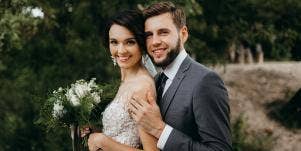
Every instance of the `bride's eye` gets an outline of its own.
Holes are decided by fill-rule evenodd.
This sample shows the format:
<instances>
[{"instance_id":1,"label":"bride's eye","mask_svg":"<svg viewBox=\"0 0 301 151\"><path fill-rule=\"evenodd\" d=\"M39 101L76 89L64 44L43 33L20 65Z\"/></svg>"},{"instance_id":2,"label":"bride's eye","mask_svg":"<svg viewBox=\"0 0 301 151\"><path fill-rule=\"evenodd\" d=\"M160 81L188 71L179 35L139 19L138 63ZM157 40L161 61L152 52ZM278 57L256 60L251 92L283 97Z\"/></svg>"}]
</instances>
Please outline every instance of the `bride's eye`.
<instances>
[{"instance_id":1,"label":"bride's eye","mask_svg":"<svg viewBox=\"0 0 301 151\"><path fill-rule=\"evenodd\" d=\"M119 43L115 40L110 40L110 45L113 45L115 46Z\"/></svg>"},{"instance_id":2,"label":"bride's eye","mask_svg":"<svg viewBox=\"0 0 301 151\"><path fill-rule=\"evenodd\" d=\"M131 46L136 44L136 41L133 39L129 40L125 43L129 46Z\"/></svg>"}]
</instances>

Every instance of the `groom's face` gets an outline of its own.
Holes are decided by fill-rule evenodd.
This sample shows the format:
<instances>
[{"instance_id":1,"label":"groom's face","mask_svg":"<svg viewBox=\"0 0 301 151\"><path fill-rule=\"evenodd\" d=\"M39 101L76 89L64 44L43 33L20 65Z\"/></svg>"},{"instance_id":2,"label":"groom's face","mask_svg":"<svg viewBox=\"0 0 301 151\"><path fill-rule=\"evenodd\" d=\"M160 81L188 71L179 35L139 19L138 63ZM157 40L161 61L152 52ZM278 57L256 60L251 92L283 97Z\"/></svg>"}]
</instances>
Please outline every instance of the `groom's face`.
<instances>
[{"instance_id":1,"label":"groom's face","mask_svg":"<svg viewBox=\"0 0 301 151\"><path fill-rule=\"evenodd\" d=\"M160 15L151 17L147 19L145 23L146 41L148 54L150 55L154 64L160 67L165 67L171 63L177 56L181 49L182 45L180 37L179 32L172 19L172 17L170 13L165 13Z\"/></svg>"}]
</instances>

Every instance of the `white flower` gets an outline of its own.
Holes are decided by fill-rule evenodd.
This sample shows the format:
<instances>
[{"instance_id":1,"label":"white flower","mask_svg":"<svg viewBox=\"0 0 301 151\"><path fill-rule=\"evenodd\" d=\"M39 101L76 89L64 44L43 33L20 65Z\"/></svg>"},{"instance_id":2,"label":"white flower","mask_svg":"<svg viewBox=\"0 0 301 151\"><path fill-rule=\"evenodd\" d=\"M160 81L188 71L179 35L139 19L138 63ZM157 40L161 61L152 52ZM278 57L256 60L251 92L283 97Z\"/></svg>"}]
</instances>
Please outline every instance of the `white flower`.
<instances>
[{"instance_id":1,"label":"white flower","mask_svg":"<svg viewBox=\"0 0 301 151\"><path fill-rule=\"evenodd\" d=\"M77 106L80 105L80 100L79 99L74 93L73 89L69 89L66 94L67 99L68 99L73 106Z\"/></svg>"},{"instance_id":2,"label":"white flower","mask_svg":"<svg viewBox=\"0 0 301 151\"><path fill-rule=\"evenodd\" d=\"M62 92L63 90L63 88L61 87L59 87L58 92Z\"/></svg>"},{"instance_id":3,"label":"white flower","mask_svg":"<svg viewBox=\"0 0 301 151\"><path fill-rule=\"evenodd\" d=\"M86 95L90 93L91 89L88 84L89 83L85 82L80 83L78 82L74 84L72 88L73 88L75 93L78 97L78 98L82 98L86 96Z\"/></svg>"},{"instance_id":4,"label":"white flower","mask_svg":"<svg viewBox=\"0 0 301 151\"><path fill-rule=\"evenodd\" d=\"M81 104L81 100L86 97L94 99L90 101L92 101L95 103L99 103L101 100L101 98L99 94L102 93L103 90L98 90L101 92L95 92L93 91L97 90L98 86L95 82L96 79L94 78L87 82L84 80L77 80L75 84L71 84L71 88L67 90L66 97L67 95L67 100L70 101L73 106L78 106Z\"/></svg>"},{"instance_id":5,"label":"white flower","mask_svg":"<svg viewBox=\"0 0 301 151\"><path fill-rule=\"evenodd\" d=\"M62 117L64 113L64 107L61 103L57 101L57 102L54 103L53 110L52 114L54 118Z\"/></svg>"},{"instance_id":6,"label":"white flower","mask_svg":"<svg viewBox=\"0 0 301 151\"><path fill-rule=\"evenodd\" d=\"M97 94L99 93L94 92L91 94L95 103L100 103L101 100L99 95Z\"/></svg>"},{"instance_id":7,"label":"white flower","mask_svg":"<svg viewBox=\"0 0 301 151\"><path fill-rule=\"evenodd\" d=\"M95 82L96 78L92 78L89 82L88 86L91 88L96 87L97 87L96 83Z\"/></svg>"}]
</instances>

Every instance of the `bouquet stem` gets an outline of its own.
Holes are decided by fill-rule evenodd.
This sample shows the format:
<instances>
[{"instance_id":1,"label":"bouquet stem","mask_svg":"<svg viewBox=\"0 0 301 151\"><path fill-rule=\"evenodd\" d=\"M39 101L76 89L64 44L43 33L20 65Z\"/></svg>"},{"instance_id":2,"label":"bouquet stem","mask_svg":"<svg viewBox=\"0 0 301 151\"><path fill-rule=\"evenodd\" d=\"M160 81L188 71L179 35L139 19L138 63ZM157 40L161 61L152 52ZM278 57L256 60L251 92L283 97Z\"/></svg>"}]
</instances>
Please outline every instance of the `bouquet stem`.
<instances>
[{"instance_id":1,"label":"bouquet stem","mask_svg":"<svg viewBox=\"0 0 301 151\"><path fill-rule=\"evenodd\" d=\"M81 140L80 133L80 129L78 125L79 124L71 124L70 128L72 141L72 145L73 151L81 151Z\"/></svg>"}]
</instances>

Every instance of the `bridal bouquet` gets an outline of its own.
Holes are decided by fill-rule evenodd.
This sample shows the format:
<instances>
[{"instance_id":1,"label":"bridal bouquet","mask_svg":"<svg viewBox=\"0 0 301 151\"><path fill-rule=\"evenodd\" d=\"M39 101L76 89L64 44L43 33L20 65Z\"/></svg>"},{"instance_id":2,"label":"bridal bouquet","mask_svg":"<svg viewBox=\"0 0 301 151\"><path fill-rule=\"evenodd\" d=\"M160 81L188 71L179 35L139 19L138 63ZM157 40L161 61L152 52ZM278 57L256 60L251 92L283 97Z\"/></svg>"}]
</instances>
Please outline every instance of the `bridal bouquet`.
<instances>
[{"instance_id":1,"label":"bridal bouquet","mask_svg":"<svg viewBox=\"0 0 301 151\"><path fill-rule=\"evenodd\" d=\"M115 95L115 90L116 90L114 85L97 85L95 82L95 77L89 81L79 80L69 86L71 87L63 88L61 87L51 93L49 97L46 101L40 113L40 118L36 123L47 126L48 130L61 127L71 127L71 135L73 142L73 150L78 147L74 146L79 144L80 140L79 127L84 126L95 127L102 128L101 117L104 110L107 105L108 105Z\"/></svg>"},{"instance_id":2,"label":"bridal bouquet","mask_svg":"<svg viewBox=\"0 0 301 151\"><path fill-rule=\"evenodd\" d=\"M69 126L73 124L78 124L79 126L86 125L90 125L92 120L94 121L97 115L93 115L92 112L96 105L102 101L101 97L103 94L103 89L95 83L95 79L89 80L91 81L79 80L77 81L69 87L65 88L61 88L61 87L54 91L46 101L44 111L49 114L49 123L47 124L50 128L54 128L58 126Z\"/></svg>"}]
</instances>

